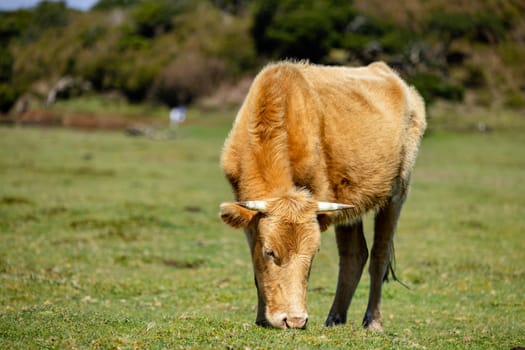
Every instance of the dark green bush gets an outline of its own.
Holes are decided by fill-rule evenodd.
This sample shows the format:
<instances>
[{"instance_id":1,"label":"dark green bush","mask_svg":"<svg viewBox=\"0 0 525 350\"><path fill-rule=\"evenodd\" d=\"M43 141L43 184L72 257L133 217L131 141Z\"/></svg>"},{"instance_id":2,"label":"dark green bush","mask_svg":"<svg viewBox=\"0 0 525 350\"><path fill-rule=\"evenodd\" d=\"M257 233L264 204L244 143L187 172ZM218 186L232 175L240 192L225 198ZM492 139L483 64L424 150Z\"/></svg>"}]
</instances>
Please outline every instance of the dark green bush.
<instances>
[{"instance_id":1,"label":"dark green bush","mask_svg":"<svg viewBox=\"0 0 525 350\"><path fill-rule=\"evenodd\" d=\"M327 54L332 46L339 41L340 35L355 13L352 7L345 1L332 0L322 1L309 0L305 1L299 0L287 0L283 1L273 0L268 1L262 0L257 2L254 14L254 23L251 31L258 53L276 58L283 58L288 57L306 59L316 62L321 61Z\"/></svg>"},{"instance_id":2,"label":"dark green bush","mask_svg":"<svg viewBox=\"0 0 525 350\"><path fill-rule=\"evenodd\" d=\"M128 101L136 103L141 102L145 100L158 72L158 68L154 65L148 64L148 62L144 63L138 62L129 62L121 65L118 72L118 88L126 97Z\"/></svg>"},{"instance_id":3,"label":"dark green bush","mask_svg":"<svg viewBox=\"0 0 525 350\"><path fill-rule=\"evenodd\" d=\"M99 0L93 7L93 9L98 10L107 10L115 8L132 6L136 4L142 0Z\"/></svg>"},{"instance_id":4,"label":"dark green bush","mask_svg":"<svg viewBox=\"0 0 525 350\"><path fill-rule=\"evenodd\" d=\"M387 21L382 20L378 18L375 18L356 13L355 16L345 29L346 30L351 32L370 36L379 37L384 35L388 33L394 29L393 25Z\"/></svg>"},{"instance_id":5,"label":"dark green bush","mask_svg":"<svg viewBox=\"0 0 525 350\"><path fill-rule=\"evenodd\" d=\"M118 70L121 64L121 58L117 55L113 53L108 53L100 55L94 55L91 57L81 60L79 65L77 63L77 74L85 80L90 82L95 90L101 91L119 88L119 83Z\"/></svg>"},{"instance_id":6,"label":"dark green bush","mask_svg":"<svg viewBox=\"0 0 525 350\"><path fill-rule=\"evenodd\" d=\"M142 50L147 49L151 46L150 41L142 36L134 34L124 34L117 43L117 48L119 51L134 50Z\"/></svg>"},{"instance_id":7,"label":"dark green bush","mask_svg":"<svg viewBox=\"0 0 525 350\"><path fill-rule=\"evenodd\" d=\"M393 29L383 35L379 41L384 51L389 54L406 54L410 47L416 42L421 40L420 36L416 33L411 31L399 29Z\"/></svg>"},{"instance_id":8,"label":"dark green bush","mask_svg":"<svg viewBox=\"0 0 525 350\"><path fill-rule=\"evenodd\" d=\"M98 91L118 90L124 94L130 102L141 102L146 98L147 94L160 70L160 68L146 59L141 60L135 59L131 56L122 56L116 53L108 53L104 55L97 55L82 61L77 65L76 72L82 79L90 82L93 88Z\"/></svg>"},{"instance_id":9,"label":"dark green bush","mask_svg":"<svg viewBox=\"0 0 525 350\"><path fill-rule=\"evenodd\" d=\"M482 68L480 66L471 64L470 65L466 65L465 70L466 68L466 75L464 81L464 83L467 87L472 88L480 88L485 86L486 84L486 78Z\"/></svg>"},{"instance_id":10,"label":"dark green bush","mask_svg":"<svg viewBox=\"0 0 525 350\"><path fill-rule=\"evenodd\" d=\"M464 88L460 85L449 82L444 78L436 74L428 73L417 73L409 79L409 80L417 89L423 97L427 103L432 103L437 98L441 98L454 101L462 101L464 96Z\"/></svg>"},{"instance_id":11,"label":"dark green bush","mask_svg":"<svg viewBox=\"0 0 525 350\"><path fill-rule=\"evenodd\" d=\"M27 10L17 10L19 11L7 12L0 12L0 45L6 46L12 38L16 38L21 36L28 27L30 27L34 17L34 12Z\"/></svg>"},{"instance_id":12,"label":"dark green bush","mask_svg":"<svg viewBox=\"0 0 525 350\"><path fill-rule=\"evenodd\" d=\"M215 6L223 11L233 14L238 14L240 13L248 7L251 2L251 0L211 0L211 1Z\"/></svg>"},{"instance_id":13,"label":"dark green bush","mask_svg":"<svg viewBox=\"0 0 525 350\"><path fill-rule=\"evenodd\" d=\"M496 43L502 41L506 36L506 24L502 18L493 13L487 12L483 12L472 14L461 12L446 12L440 11L432 14L427 23L427 31L435 33L448 40L452 40L463 37L476 41L486 43Z\"/></svg>"},{"instance_id":14,"label":"dark green bush","mask_svg":"<svg viewBox=\"0 0 525 350\"><path fill-rule=\"evenodd\" d=\"M475 19L475 26L474 39L477 41L487 43L496 43L500 42L504 40L506 36L507 30L506 26L502 18L494 14L495 13L486 12L476 14Z\"/></svg>"},{"instance_id":15,"label":"dark green bush","mask_svg":"<svg viewBox=\"0 0 525 350\"><path fill-rule=\"evenodd\" d=\"M107 34L107 30L105 27L99 26L92 26L85 30L81 33L80 39L82 43L82 47L86 49L92 48L99 40L103 39L106 34Z\"/></svg>"},{"instance_id":16,"label":"dark green bush","mask_svg":"<svg viewBox=\"0 0 525 350\"><path fill-rule=\"evenodd\" d=\"M21 38L25 42L30 42L36 40L47 29L66 26L69 22L69 14L64 1L41 1L34 9L28 10L19 10L11 12L0 13L0 44L4 45L14 38Z\"/></svg>"},{"instance_id":17,"label":"dark green bush","mask_svg":"<svg viewBox=\"0 0 525 350\"><path fill-rule=\"evenodd\" d=\"M34 11L34 19L35 25L39 28L44 29L56 27L64 26L68 24L68 14L66 4L64 0L58 1L50 1L44 0L37 5Z\"/></svg>"},{"instance_id":18,"label":"dark green bush","mask_svg":"<svg viewBox=\"0 0 525 350\"><path fill-rule=\"evenodd\" d=\"M0 47L0 82L7 82L11 81L12 75L12 68L14 61L13 57L7 47Z\"/></svg>"},{"instance_id":19,"label":"dark green bush","mask_svg":"<svg viewBox=\"0 0 525 350\"><path fill-rule=\"evenodd\" d=\"M474 23L471 15L460 12L452 13L439 11L433 14L427 23L428 31L437 33L441 35L446 35L448 38L453 39L465 36L472 31L474 27Z\"/></svg>"},{"instance_id":20,"label":"dark green bush","mask_svg":"<svg viewBox=\"0 0 525 350\"><path fill-rule=\"evenodd\" d=\"M16 101L18 97L19 93L9 84L4 83L0 83L0 112L6 113L9 111Z\"/></svg>"},{"instance_id":21,"label":"dark green bush","mask_svg":"<svg viewBox=\"0 0 525 350\"><path fill-rule=\"evenodd\" d=\"M363 51L368 43L374 40L374 37L372 36L351 32L348 32L343 34L340 42L340 46L354 53L359 53Z\"/></svg>"},{"instance_id":22,"label":"dark green bush","mask_svg":"<svg viewBox=\"0 0 525 350\"><path fill-rule=\"evenodd\" d=\"M159 33L169 30L172 26L171 17L175 12L172 4L167 0L157 0L153 1L145 1L140 3L134 8L132 16L136 29L137 34L148 38L152 38Z\"/></svg>"}]
</instances>

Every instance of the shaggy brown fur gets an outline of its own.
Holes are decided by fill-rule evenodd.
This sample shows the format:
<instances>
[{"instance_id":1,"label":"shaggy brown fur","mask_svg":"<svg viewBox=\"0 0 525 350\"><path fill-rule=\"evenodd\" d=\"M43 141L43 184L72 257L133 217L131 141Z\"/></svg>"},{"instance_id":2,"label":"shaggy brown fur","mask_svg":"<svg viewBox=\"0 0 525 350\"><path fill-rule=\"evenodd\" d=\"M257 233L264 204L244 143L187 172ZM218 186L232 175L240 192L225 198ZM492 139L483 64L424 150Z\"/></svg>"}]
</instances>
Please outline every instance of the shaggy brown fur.
<instances>
[{"instance_id":1,"label":"shaggy brown fur","mask_svg":"<svg viewBox=\"0 0 525 350\"><path fill-rule=\"evenodd\" d=\"M237 201L256 200L270 200L264 214L248 210L235 203L224 203L221 207L221 218L232 227L245 228L252 254L259 299L257 323L281 327L304 327L306 320L306 288L310 265L319 243L319 232L325 230L330 223L339 225L336 231L341 259L337 293L327 321L328 325L345 323L347 310L368 254L362 231L361 216L371 210L377 211L374 244L372 249L370 272L372 278L369 303L364 321L365 327L381 330L379 306L382 282L391 257L393 232L407 191L420 140L426 126L424 104L418 93L402 81L386 64L379 62L360 68L330 67L288 62L283 62L268 66L257 76L240 110L223 150L222 167L232 186ZM355 207L332 213L315 213L316 201L350 203Z\"/></svg>"}]
</instances>

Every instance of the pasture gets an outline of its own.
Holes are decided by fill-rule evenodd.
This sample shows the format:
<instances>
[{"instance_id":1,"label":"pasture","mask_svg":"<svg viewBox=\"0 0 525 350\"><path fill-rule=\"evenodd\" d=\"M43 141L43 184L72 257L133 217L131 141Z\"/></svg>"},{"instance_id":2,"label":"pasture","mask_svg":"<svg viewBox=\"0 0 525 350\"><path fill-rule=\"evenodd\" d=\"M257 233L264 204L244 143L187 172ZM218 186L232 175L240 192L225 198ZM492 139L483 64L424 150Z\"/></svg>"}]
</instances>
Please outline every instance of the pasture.
<instances>
[{"instance_id":1,"label":"pasture","mask_svg":"<svg viewBox=\"0 0 525 350\"><path fill-rule=\"evenodd\" d=\"M0 349L90 348L97 349L175 349L179 348L276 349L344 348L367 349L509 349L525 344L525 120L518 114L477 112L457 121L452 111L437 109L429 120L431 128L423 141L413 177L413 185L396 234L397 275L410 289L394 282L386 284L383 294L383 334L371 333L360 328L366 304L369 278L365 273L351 305L346 326L326 328L324 322L335 291L338 261L332 228L323 235L322 247L315 259L310 280L308 302L310 319L306 330L285 331L259 328L254 324L256 297L249 254L243 233L227 227L218 218L219 202L232 200L230 189L219 168L220 149L232 122L234 113L204 114L191 110L178 138L162 140L126 136L123 132L83 131L69 129L0 127ZM371 218L364 223L370 247Z\"/></svg>"}]
</instances>

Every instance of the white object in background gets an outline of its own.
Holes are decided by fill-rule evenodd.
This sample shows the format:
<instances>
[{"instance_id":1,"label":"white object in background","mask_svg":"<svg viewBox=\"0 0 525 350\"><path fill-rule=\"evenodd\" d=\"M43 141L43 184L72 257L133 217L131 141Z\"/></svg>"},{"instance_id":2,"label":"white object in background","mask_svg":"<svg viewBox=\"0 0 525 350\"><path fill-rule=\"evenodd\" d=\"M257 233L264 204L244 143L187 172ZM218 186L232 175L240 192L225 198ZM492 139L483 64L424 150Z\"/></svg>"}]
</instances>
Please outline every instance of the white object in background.
<instances>
[{"instance_id":1,"label":"white object in background","mask_svg":"<svg viewBox=\"0 0 525 350\"><path fill-rule=\"evenodd\" d=\"M186 107L182 106L178 106L171 109L169 114L170 124L171 126L180 124L184 122L186 118Z\"/></svg>"}]
</instances>

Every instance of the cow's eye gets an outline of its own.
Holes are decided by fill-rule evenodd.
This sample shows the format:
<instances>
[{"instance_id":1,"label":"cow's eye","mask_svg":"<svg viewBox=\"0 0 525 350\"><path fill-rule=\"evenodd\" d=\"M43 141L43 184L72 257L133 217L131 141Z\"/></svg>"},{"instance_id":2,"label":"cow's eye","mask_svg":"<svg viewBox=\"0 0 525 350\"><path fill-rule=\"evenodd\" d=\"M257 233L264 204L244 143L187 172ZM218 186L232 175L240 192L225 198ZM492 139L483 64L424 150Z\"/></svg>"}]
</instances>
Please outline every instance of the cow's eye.
<instances>
[{"instance_id":1,"label":"cow's eye","mask_svg":"<svg viewBox=\"0 0 525 350\"><path fill-rule=\"evenodd\" d=\"M272 258L276 258L276 256L273 250L269 248L264 248L264 255L267 257Z\"/></svg>"}]
</instances>

